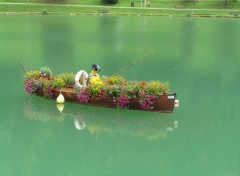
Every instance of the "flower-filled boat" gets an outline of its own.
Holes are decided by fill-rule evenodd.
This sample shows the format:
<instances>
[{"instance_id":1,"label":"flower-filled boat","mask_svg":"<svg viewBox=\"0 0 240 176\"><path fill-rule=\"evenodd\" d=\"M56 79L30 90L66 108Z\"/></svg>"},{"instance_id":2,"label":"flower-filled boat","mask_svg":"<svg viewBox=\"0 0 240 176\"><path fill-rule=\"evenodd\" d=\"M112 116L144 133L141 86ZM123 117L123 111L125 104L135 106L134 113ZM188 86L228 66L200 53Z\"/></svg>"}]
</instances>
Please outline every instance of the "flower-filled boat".
<instances>
[{"instance_id":1,"label":"flower-filled boat","mask_svg":"<svg viewBox=\"0 0 240 176\"><path fill-rule=\"evenodd\" d=\"M174 105L178 105L178 101L176 98L176 93L169 93L169 82L153 81L128 81L121 76L116 76L110 77L102 76L101 79L104 84L86 84L87 76L88 76L86 72L82 70L76 74L70 73L65 73L53 76L51 71L48 67L44 67L37 71L30 71L25 73L24 77L25 89L28 94L33 95L42 96L48 99L56 99L61 93L66 101L89 105L117 108L128 109L151 111L160 112L173 112Z\"/></svg>"}]
</instances>

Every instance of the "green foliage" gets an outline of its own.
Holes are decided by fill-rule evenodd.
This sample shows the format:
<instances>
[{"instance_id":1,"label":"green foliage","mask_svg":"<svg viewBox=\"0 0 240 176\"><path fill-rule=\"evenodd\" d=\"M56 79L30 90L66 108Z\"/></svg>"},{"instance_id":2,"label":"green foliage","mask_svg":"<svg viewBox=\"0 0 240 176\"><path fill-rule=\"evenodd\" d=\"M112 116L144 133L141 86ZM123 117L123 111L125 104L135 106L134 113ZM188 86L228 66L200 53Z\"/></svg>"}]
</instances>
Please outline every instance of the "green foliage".
<instances>
[{"instance_id":1,"label":"green foliage","mask_svg":"<svg viewBox=\"0 0 240 176\"><path fill-rule=\"evenodd\" d=\"M40 74L39 71L31 71L27 72L27 73L23 75L24 79L25 82L30 79L39 79L40 78Z\"/></svg>"},{"instance_id":2,"label":"green foliage","mask_svg":"<svg viewBox=\"0 0 240 176\"><path fill-rule=\"evenodd\" d=\"M102 1L107 3L110 4L114 4L118 2L118 0L102 0Z\"/></svg>"},{"instance_id":3,"label":"green foliage","mask_svg":"<svg viewBox=\"0 0 240 176\"><path fill-rule=\"evenodd\" d=\"M57 77L53 78L52 80L44 80L42 81L43 85L43 89L44 97L47 98L53 98L53 91L55 90L59 90L66 85L65 84L65 83L63 79L59 78L55 78Z\"/></svg>"},{"instance_id":4,"label":"green foliage","mask_svg":"<svg viewBox=\"0 0 240 176\"><path fill-rule=\"evenodd\" d=\"M66 86L66 83L65 82L62 78L56 77L52 80L51 81L51 82L53 86L54 87L59 89Z\"/></svg>"},{"instance_id":5,"label":"green foliage","mask_svg":"<svg viewBox=\"0 0 240 176\"><path fill-rule=\"evenodd\" d=\"M63 79L67 87L73 87L75 83L75 74L73 73L64 73L59 75L56 77Z\"/></svg>"},{"instance_id":6,"label":"green foliage","mask_svg":"<svg viewBox=\"0 0 240 176\"><path fill-rule=\"evenodd\" d=\"M100 93L103 89L104 91L104 86L99 84L91 84L87 86L85 90L90 92L92 98L93 97L100 97Z\"/></svg>"},{"instance_id":7,"label":"green foliage","mask_svg":"<svg viewBox=\"0 0 240 176\"><path fill-rule=\"evenodd\" d=\"M53 90L58 90L56 89L55 89L52 83L53 82L51 82L48 80L44 80L42 81L43 85L43 96L47 99L53 98Z\"/></svg>"},{"instance_id":8,"label":"green foliage","mask_svg":"<svg viewBox=\"0 0 240 176\"><path fill-rule=\"evenodd\" d=\"M107 91L107 95L108 95L112 97L118 97L122 95L123 94L125 94L125 87L124 86L116 85L112 85L109 87L107 87L108 93Z\"/></svg>"},{"instance_id":9,"label":"green foliage","mask_svg":"<svg viewBox=\"0 0 240 176\"><path fill-rule=\"evenodd\" d=\"M48 10L47 9L43 9L42 12L43 15L47 15L48 14Z\"/></svg>"},{"instance_id":10,"label":"green foliage","mask_svg":"<svg viewBox=\"0 0 240 176\"><path fill-rule=\"evenodd\" d=\"M52 72L50 68L45 66L46 67L42 67L40 70L40 76L43 77L48 77L52 76Z\"/></svg>"},{"instance_id":11,"label":"green foliage","mask_svg":"<svg viewBox=\"0 0 240 176\"><path fill-rule=\"evenodd\" d=\"M144 88L143 90L148 94L157 95L159 95L163 93L167 93L169 89L169 83L167 82L164 83L159 81L152 81L148 83L147 84Z\"/></svg>"},{"instance_id":12,"label":"green foliage","mask_svg":"<svg viewBox=\"0 0 240 176\"><path fill-rule=\"evenodd\" d=\"M126 95L128 95L130 97L137 97L139 93L139 90L141 90L141 86L138 85L140 84L136 81L132 81L128 83L125 88Z\"/></svg>"},{"instance_id":13,"label":"green foliage","mask_svg":"<svg viewBox=\"0 0 240 176\"><path fill-rule=\"evenodd\" d=\"M111 77L105 77L101 78L103 82L104 82L108 85L125 85L127 83L126 79L119 75Z\"/></svg>"},{"instance_id":14,"label":"green foliage","mask_svg":"<svg viewBox=\"0 0 240 176\"><path fill-rule=\"evenodd\" d=\"M112 97L119 97L123 95L125 95L131 98L132 97L139 97L143 95L156 95L154 96L160 95L166 93L168 93L169 89L169 82L153 81L148 82L144 81L133 81L127 82L124 78L120 76L115 76L117 77L105 78L104 77L103 83L105 80L105 85L88 85L86 89L90 91L91 95L94 97L99 97L101 93L102 94Z\"/></svg>"}]
</instances>

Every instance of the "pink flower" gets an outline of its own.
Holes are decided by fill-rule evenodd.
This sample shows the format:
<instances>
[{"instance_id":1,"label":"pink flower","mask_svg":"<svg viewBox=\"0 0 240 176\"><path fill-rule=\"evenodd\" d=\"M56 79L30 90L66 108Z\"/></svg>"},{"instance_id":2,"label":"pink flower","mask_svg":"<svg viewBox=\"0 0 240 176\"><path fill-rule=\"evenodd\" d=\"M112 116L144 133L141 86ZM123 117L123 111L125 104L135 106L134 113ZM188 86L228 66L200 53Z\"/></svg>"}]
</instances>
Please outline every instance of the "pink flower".
<instances>
[{"instance_id":1,"label":"pink flower","mask_svg":"<svg viewBox=\"0 0 240 176\"><path fill-rule=\"evenodd\" d=\"M114 98L114 103L115 103L117 107L122 108L124 109L129 107L130 99L127 95L123 94L121 96L116 98L115 100Z\"/></svg>"},{"instance_id":2,"label":"pink flower","mask_svg":"<svg viewBox=\"0 0 240 176\"><path fill-rule=\"evenodd\" d=\"M150 110L150 111L154 109L154 104L156 100L155 99L156 97L152 95L147 95L143 96L143 97L140 102L140 107L141 105L142 109L146 110Z\"/></svg>"},{"instance_id":3,"label":"pink flower","mask_svg":"<svg viewBox=\"0 0 240 176\"><path fill-rule=\"evenodd\" d=\"M81 89L79 93L76 95L79 102L80 101L81 102L86 103L91 99L91 95L90 92L83 89Z\"/></svg>"}]
</instances>

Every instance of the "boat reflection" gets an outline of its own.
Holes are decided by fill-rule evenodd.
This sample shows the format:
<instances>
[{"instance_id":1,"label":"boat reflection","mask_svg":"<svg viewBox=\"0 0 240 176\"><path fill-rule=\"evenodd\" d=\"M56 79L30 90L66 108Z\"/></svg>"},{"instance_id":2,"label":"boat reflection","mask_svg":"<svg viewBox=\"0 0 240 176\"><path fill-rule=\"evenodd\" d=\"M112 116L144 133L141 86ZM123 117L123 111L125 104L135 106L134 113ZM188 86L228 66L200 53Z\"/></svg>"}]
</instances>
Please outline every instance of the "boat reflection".
<instances>
[{"instance_id":1,"label":"boat reflection","mask_svg":"<svg viewBox=\"0 0 240 176\"><path fill-rule=\"evenodd\" d=\"M58 122L62 122L72 120L75 128L80 131L85 130L89 131L92 135L96 137L101 134L105 133L113 135L129 135L127 136L146 138L144 139L155 141L166 138L169 134L175 132L178 127L178 121L176 121L172 114L151 113L147 112L132 110L126 110L94 107L85 105L73 104L72 103L58 104L56 106L56 102L51 100L45 100L41 98L37 97L28 97L24 104L24 113L26 118L30 120L36 120L42 122L54 121Z\"/></svg>"},{"instance_id":2,"label":"boat reflection","mask_svg":"<svg viewBox=\"0 0 240 176\"><path fill-rule=\"evenodd\" d=\"M64 104L62 102L61 104L57 103L56 106L60 113L62 113L62 112L64 108Z\"/></svg>"}]
</instances>

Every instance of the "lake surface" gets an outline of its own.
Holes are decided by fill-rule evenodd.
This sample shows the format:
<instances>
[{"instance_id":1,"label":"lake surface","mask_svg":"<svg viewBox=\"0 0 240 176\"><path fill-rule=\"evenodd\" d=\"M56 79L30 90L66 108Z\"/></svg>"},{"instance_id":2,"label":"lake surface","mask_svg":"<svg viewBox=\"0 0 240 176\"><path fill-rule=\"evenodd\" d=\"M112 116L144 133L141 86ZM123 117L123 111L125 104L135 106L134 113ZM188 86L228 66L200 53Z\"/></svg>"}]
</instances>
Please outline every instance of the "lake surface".
<instances>
[{"instance_id":1,"label":"lake surface","mask_svg":"<svg viewBox=\"0 0 240 176\"><path fill-rule=\"evenodd\" d=\"M89 16L0 15L0 66L1 84L0 93L1 97L0 108L0 176L30 176L77 175L94 176L121 175L156 176L160 175L169 176L240 176L240 143L239 139L240 129L239 87L240 63L240 20L236 19L150 17L90 16ZM58 110L55 102L38 97L30 96L25 93L22 76L23 72L18 64L19 61L27 71L40 69L43 65L51 68L54 74L65 72L77 72L83 68L89 73L92 63L98 63L102 69L101 74L110 76L156 47L160 48L138 63L121 74L128 80L153 80L170 81L170 92L176 92L181 105L170 114L103 108L66 103L62 114Z\"/></svg>"}]
</instances>

